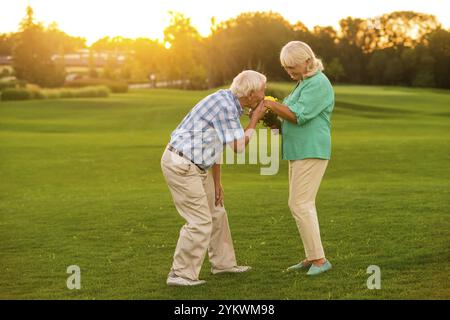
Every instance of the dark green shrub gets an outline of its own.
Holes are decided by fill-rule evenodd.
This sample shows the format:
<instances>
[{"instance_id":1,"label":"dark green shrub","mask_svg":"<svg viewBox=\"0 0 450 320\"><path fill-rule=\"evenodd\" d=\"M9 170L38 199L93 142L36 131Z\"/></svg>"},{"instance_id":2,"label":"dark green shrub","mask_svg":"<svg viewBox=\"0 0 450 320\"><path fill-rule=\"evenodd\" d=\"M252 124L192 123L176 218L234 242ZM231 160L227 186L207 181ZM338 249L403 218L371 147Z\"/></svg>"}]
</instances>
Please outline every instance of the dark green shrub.
<instances>
[{"instance_id":1,"label":"dark green shrub","mask_svg":"<svg viewBox=\"0 0 450 320\"><path fill-rule=\"evenodd\" d=\"M108 97L109 95L110 90L108 87L104 86L92 86L90 87L86 87L72 90L73 97L77 98L94 97Z\"/></svg>"},{"instance_id":2,"label":"dark green shrub","mask_svg":"<svg viewBox=\"0 0 450 320\"><path fill-rule=\"evenodd\" d=\"M5 101L24 100L28 100L33 98L34 96L33 92L31 90L23 89L9 88L7 88L2 91L1 98L1 100Z\"/></svg>"},{"instance_id":3,"label":"dark green shrub","mask_svg":"<svg viewBox=\"0 0 450 320\"><path fill-rule=\"evenodd\" d=\"M14 100L44 99L74 98L102 97L108 97L110 92L109 88L105 86L90 86L92 87L76 88L70 89L66 88L58 89L38 89L34 88L30 89L21 89L11 88L5 89L1 95L1 100L7 101Z\"/></svg>"},{"instance_id":4,"label":"dark green shrub","mask_svg":"<svg viewBox=\"0 0 450 320\"><path fill-rule=\"evenodd\" d=\"M289 95L289 92L285 90L274 87L270 85L268 85L265 91L265 95L267 96L271 96L278 99L281 102L285 97Z\"/></svg>"},{"instance_id":5,"label":"dark green shrub","mask_svg":"<svg viewBox=\"0 0 450 320\"><path fill-rule=\"evenodd\" d=\"M15 88L16 84L14 81L9 81L7 82L0 82L0 92L8 88Z\"/></svg>"}]
</instances>

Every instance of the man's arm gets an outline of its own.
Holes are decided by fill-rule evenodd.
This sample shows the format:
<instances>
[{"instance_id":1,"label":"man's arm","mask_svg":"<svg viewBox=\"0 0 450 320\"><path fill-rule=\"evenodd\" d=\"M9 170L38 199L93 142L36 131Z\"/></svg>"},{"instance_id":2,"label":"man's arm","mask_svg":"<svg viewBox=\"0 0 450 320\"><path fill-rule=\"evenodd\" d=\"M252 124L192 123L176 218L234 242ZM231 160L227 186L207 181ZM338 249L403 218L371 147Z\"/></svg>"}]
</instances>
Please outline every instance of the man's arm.
<instances>
[{"instance_id":1,"label":"man's arm","mask_svg":"<svg viewBox=\"0 0 450 320\"><path fill-rule=\"evenodd\" d=\"M253 134L253 132L258 123L259 120L264 116L265 112L264 103L264 99L252 113L249 124L248 125L245 129L244 132L244 137L238 140L234 140L231 144L232 148L235 153L240 153L244 151L246 146L249 142Z\"/></svg>"}]
</instances>

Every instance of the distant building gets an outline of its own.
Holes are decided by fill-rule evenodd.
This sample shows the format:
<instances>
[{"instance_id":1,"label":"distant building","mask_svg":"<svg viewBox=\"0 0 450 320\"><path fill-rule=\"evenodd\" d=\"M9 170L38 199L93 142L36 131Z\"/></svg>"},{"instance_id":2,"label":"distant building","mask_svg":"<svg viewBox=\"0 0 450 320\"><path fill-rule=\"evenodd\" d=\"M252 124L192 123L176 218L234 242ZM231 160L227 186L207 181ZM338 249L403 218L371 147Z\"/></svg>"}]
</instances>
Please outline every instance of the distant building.
<instances>
[{"instance_id":1,"label":"distant building","mask_svg":"<svg viewBox=\"0 0 450 320\"><path fill-rule=\"evenodd\" d=\"M93 51L91 54L89 49L82 49L75 52L68 53L63 56L56 54L52 56L52 60L59 63L62 57L64 59L63 63L65 67L66 75L66 80L69 81L73 80L83 75L87 75L91 68L95 68L96 72L101 72L108 62L114 61L118 67L122 66L125 63L126 55L119 52L110 52L106 51L98 52ZM12 60L12 56L0 56L0 78L4 78L13 74Z\"/></svg>"},{"instance_id":2,"label":"distant building","mask_svg":"<svg viewBox=\"0 0 450 320\"><path fill-rule=\"evenodd\" d=\"M12 61L12 57L10 56L0 56L0 79L3 81L11 80L11 78L15 79L16 78L10 76L13 74Z\"/></svg>"},{"instance_id":3,"label":"distant building","mask_svg":"<svg viewBox=\"0 0 450 320\"><path fill-rule=\"evenodd\" d=\"M119 67L121 65L125 62L126 55L122 53L110 52L92 52L92 56L90 56L89 49L82 49L75 52L64 54L64 65L67 67L90 67L90 59L92 59L93 66L100 68L105 66L105 65L109 59L115 59L115 60ZM12 67L12 56L0 56L0 69L3 67ZM61 55L57 54L52 56L52 60L56 61L61 59Z\"/></svg>"},{"instance_id":4,"label":"distant building","mask_svg":"<svg viewBox=\"0 0 450 320\"><path fill-rule=\"evenodd\" d=\"M0 56L0 68L4 66L10 66L12 63L12 56Z\"/></svg>"},{"instance_id":5,"label":"distant building","mask_svg":"<svg viewBox=\"0 0 450 320\"><path fill-rule=\"evenodd\" d=\"M122 53L110 52L105 51L103 52L97 52L93 51L91 56L89 49L80 49L73 53L68 53L64 55L64 65L67 67L89 67L92 62L92 66L99 68L104 67L109 59L115 59L115 61L119 66L123 64L126 58L126 55ZM51 58L55 61L61 59L61 55L55 55Z\"/></svg>"}]
</instances>

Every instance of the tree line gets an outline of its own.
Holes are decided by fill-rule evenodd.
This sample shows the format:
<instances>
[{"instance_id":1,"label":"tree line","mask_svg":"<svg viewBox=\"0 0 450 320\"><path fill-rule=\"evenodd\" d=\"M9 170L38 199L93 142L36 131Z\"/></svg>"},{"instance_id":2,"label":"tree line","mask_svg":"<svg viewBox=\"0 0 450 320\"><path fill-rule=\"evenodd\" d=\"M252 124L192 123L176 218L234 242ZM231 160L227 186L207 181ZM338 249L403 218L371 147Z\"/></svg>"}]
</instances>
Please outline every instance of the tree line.
<instances>
[{"instance_id":1,"label":"tree line","mask_svg":"<svg viewBox=\"0 0 450 320\"><path fill-rule=\"evenodd\" d=\"M283 45L292 40L300 40L309 44L325 66L325 72L334 83L393 85L425 87L450 88L450 31L443 28L434 16L410 11L393 12L371 19L364 19L349 17L339 20L339 31L331 27L314 27L311 31L300 21L292 24L279 14L271 12L249 12L219 23L212 19L210 36L202 37L188 18L179 13L171 12L171 21L164 31L164 40L160 41L144 38L130 39L121 37L103 38L87 47L84 39L69 36L54 25L46 27L34 20L32 9L29 7L17 33L0 35L0 55L12 55L14 72L17 78L46 87L58 86L64 82L64 59L56 60L51 57L84 48L89 48L91 52L109 52L112 58L105 65L101 74L92 69L86 76L136 82L148 81L149 74L154 74L157 80L175 84L181 82L183 87L197 89L220 86L230 82L235 75L244 69L254 69L266 74L271 82L289 80L279 61L279 53ZM119 65L113 56L119 53L126 55L125 62Z\"/></svg>"}]
</instances>

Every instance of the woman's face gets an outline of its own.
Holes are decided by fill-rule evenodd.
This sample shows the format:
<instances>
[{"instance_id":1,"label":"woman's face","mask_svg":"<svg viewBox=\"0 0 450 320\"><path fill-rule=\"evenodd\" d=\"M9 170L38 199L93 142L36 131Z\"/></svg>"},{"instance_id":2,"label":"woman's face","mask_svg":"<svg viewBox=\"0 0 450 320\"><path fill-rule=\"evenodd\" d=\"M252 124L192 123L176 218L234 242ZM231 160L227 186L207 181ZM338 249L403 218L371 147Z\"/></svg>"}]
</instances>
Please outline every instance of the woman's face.
<instances>
[{"instance_id":1,"label":"woman's face","mask_svg":"<svg viewBox=\"0 0 450 320\"><path fill-rule=\"evenodd\" d=\"M292 66L289 66L285 65L283 66L286 71L292 79L297 81L301 79L306 72L306 68L307 64L305 63L296 65Z\"/></svg>"}]
</instances>

